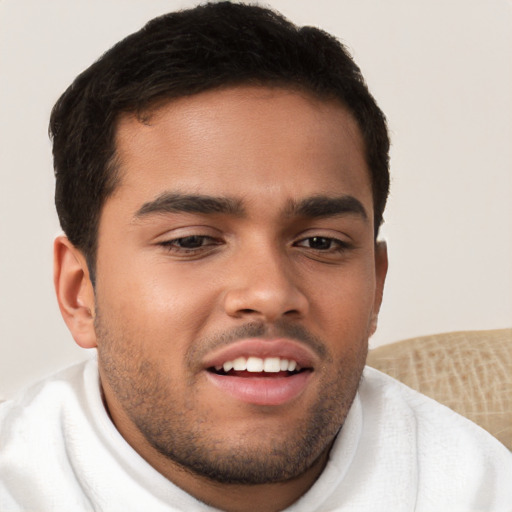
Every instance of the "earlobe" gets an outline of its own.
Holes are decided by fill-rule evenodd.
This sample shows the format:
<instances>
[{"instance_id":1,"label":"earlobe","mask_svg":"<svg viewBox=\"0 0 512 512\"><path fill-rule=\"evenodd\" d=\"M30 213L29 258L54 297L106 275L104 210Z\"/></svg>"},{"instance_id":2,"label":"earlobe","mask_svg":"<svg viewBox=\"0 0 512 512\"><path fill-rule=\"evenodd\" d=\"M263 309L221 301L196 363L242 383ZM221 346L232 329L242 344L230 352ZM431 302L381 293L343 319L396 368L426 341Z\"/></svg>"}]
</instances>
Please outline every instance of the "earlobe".
<instances>
[{"instance_id":1,"label":"earlobe","mask_svg":"<svg viewBox=\"0 0 512 512\"><path fill-rule=\"evenodd\" d=\"M369 332L369 336L373 335L377 329L378 317L383 297L384 286L388 268L388 262L387 245L385 241L376 242L375 249L375 270L376 280L375 299Z\"/></svg>"},{"instance_id":2,"label":"earlobe","mask_svg":"<svg viewBox=\"0 0 512 512\"><path fill-rule=\"evenodd\" d=\"M95 304L93 289L84 255L64 236L58 236L54 243L54 285L60 310L64 320L77 344L84 348L96 348L96 338L94 326Z\"/></svg>"}]
</instances>

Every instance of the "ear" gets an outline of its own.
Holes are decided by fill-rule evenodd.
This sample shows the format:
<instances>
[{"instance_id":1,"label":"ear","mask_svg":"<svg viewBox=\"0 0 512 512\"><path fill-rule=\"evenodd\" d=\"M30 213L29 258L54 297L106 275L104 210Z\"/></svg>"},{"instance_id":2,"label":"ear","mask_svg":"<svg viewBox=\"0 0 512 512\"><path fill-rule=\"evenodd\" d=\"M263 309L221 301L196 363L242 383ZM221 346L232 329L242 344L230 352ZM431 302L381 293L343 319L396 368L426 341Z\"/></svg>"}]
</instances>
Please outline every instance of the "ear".
<instances>
[{"instance_id":1,"label":"ear","mask_svg":"<svg viewBox=\"0 0 512 512\"><path fill-rule=\"evenodd\" d=\"M374 304L371 321L370 323L369 336L372 336L375 332L377 328L378 316L382 302L384 286L388 268L388 263L387 244L383 241L375 243L375 266L376 284Z\"/></svg>"},{"instance_id":2,"label":"ear","mask_svg":"<svg viewBox=\"0 0 512 512\"><path fill-rule=\"evenodd\" d=\"M61 314L76 343L83 348L93 348L97 346L94 326L95 306L94 292L85 258L81 251L76 248L65 236L58 236L54 243L54 285Z\"/></svg>"}]
</instances>

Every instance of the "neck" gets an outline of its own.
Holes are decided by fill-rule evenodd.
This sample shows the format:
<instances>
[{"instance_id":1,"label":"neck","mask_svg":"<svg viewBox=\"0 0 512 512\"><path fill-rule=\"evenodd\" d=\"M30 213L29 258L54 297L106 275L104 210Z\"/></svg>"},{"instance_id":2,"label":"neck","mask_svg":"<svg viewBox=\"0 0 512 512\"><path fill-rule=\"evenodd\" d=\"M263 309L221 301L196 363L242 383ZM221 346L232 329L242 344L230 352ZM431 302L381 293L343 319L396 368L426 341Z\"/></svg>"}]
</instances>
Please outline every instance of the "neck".
<instances>
[{"instance_id":1,"label":"neck","mask_svg":"<svg viewBox=\"0 0 512 512\"><path fill-rule=\"evenodd\" d=\"M298 477L284 482L255 485L225 484L216 482L190 472L176 465L168 459L161 455L155 460L155 453L151 453L151 465L176 485L197 499L211 506L227 512L275 512L282 511L300 498L314 483L322 472L327 462L329 450L326 450L316 462L304 473ZM144 453L140 454L146 458Z\"/></svg>"}]
</instances>

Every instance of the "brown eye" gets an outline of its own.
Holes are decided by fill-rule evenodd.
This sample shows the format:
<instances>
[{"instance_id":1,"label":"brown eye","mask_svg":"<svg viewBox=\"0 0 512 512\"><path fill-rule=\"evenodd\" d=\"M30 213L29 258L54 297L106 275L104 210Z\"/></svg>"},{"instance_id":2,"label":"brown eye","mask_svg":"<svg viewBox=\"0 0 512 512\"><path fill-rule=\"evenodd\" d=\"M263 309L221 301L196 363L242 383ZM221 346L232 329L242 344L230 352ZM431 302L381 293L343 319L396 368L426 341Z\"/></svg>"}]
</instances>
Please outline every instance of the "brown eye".
<instances>
[{"instance_id":1,"label":"brown eye","mask_svg":"<svg viewBox=\"0 0 512 512\"><path fill-rule=\"evenodd\" d=\"M309 243L309 247L313 249L320 250L328 250L332 248L334 241L333 239L325 237L312 237L308 239L307 239Z\"/></svg>"},{"instance_id":2,"label":"brown eye","mask_svg":"<svg viewBox=\"0 0 512 512\"><path fill-rule=\"evenodd\" d=\"M205 243L210 240L209 237L193 235L191 236L180 238L173 241L175 246L186 249L195 249L207 244Z\"/></svg>"},{"instance_id":3,"label":"brown eye","mask_svg":"<svg viewBox=\"0 0 512 512\"><path fill-rule=\"evenodd\" d=\"M170 240L164 241L159 244L165 248L170 252L177 253L183 252L184 253L190 253L211 248L222 243L218 240L209 236L203 235L191 235L184 237L177 238Z\"/></svg>"},{"instance_id":4,"label":"brown eye","mask_svg":"<svg viewBox=\"0 0 512 512\"><path fill-rule=\"evenodd\" d=\"M319 253L323 253L331 255L335 254L342 253L351 248L351 247L348 243L336 238L321 236L313 236L302 239L295 243L295 246L310 250L311 251Z\"/></svg>"},{"instance_id":5,"label":"brown eye","mask_svg":"<svg viewBox=\"0 0 512 512\"><path fill-rule=\"evenodd\" d=\"M307 248L319 251L326 251L338 248L343 246L343 243L340 241L332 238L319 236L315 236L313 237L309 237L302 240L297 243L298 246Z\"/></svg>"}]
</instances>

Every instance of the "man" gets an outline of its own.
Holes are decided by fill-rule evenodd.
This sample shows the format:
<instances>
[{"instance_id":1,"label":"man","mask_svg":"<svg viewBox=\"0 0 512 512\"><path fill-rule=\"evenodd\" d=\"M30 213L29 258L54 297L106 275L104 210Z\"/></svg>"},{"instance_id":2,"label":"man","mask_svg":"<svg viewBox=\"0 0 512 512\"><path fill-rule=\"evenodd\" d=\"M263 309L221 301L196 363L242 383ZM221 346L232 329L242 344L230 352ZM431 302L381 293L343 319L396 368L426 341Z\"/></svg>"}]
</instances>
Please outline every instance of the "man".
<instances>
[{"instance_id":1,"label":"man","mask_svg":"<svg viewBox=\"0 0 512 512\"><path fill-rule=\"evenodd\" d=\"M309 27L298 29L276 14L259 7L220 3L159 17L114 47L77 78L56 104L50 126L54 147L57 210L65 235L55 241L55 285L61 313L78 345L97 349L97 360L66 370L1 407L0 510L42 510L169 511L212 510L243 511L400 510L510 510L512 461L506 449L475 425L379 373L364 368L368 339L376 327L387 267L386 247L376 241L388 191L388 137L384 117L369 93L359 71L342 46L327 34Z\"/></svg>"}]
</instances>

